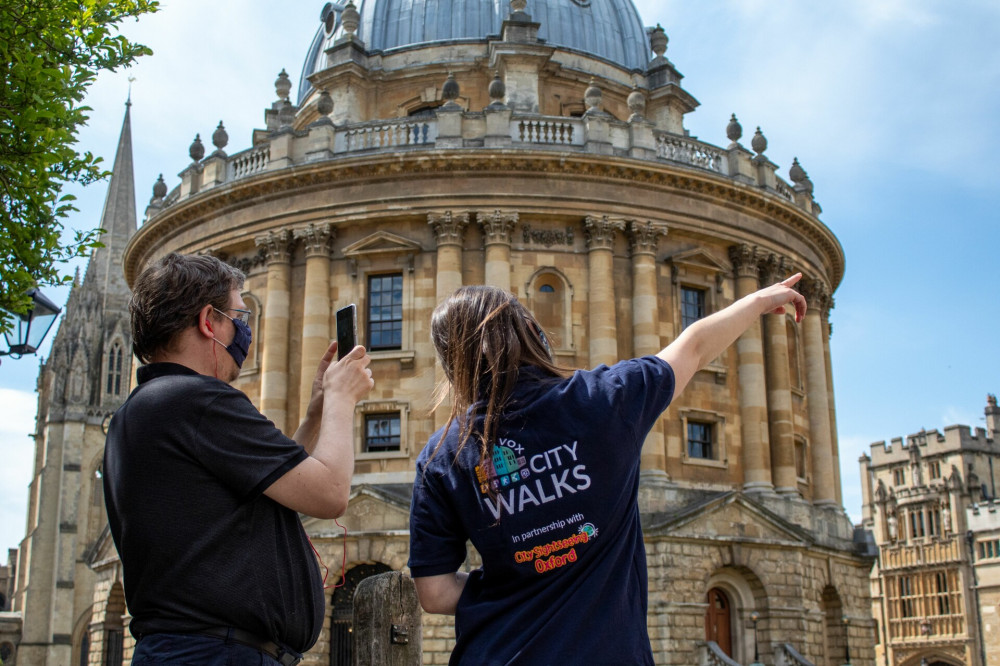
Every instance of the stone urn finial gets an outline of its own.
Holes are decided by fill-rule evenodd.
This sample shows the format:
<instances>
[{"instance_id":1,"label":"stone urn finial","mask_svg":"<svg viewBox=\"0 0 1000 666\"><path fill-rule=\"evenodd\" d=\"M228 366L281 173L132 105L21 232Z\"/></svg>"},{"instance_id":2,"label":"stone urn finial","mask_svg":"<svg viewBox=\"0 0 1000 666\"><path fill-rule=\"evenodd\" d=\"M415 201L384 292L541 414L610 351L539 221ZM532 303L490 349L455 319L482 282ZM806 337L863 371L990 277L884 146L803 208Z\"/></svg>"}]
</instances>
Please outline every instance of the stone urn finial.
<instances>
[{"instance_id":1,"label":"stone urn finial","mask_svg":"<svg viewBox=\"0 0 1000 666\"><path fill-rule=\"evenodd\" d=\"M732 143L737 143L742 136L742 127L734 113L733 113L729 122L726 128L726 134Z\"/></svg>"},{"instance_id":2,"label":"stone urn finial","mask_svg":"<svg viewBox=\"0 0 1000 666\"><path fill-rule=\"evenodd\" d=\"M762 134L760 126L758 126L754 135L751 141L751 146L755 153L756 152L758 157L762 157L767 148L768 143L766 137Z\"/></svg>"},{"instance_id":3,"label":"stone urn finial","mask_svg":"<svg viewBox=\"0 0 1000 666\"><path fill-rule=\"evenodd\" d=\"M279 100L288 100L292 85L289 76L283 67L275 82L275 88L277 96Z\"/></svg>"},{"instance_id":4,"label":"stone urn finial","mask_svg":"<svg viewBox=\"0 0 1000 666\"><path fill-rule=\"evenodd\" d=\"M456 102L460 95L460 87L455 77L453 72L449 71L448 76L442 87L441 95L446 107L454 107L459 105Z\"/></svg>"},{"instance_id":5,"label":"stone urn finial","mask_svg":"<svg viewBox=\"0 0 1000 666\"><path fill-rule=\"evenodd\" d=\"M527 0L510 0L510 6L512 14L521 13L525 11L527 4Z\"/></svg>"},{"instance_id":6,"label":"stone urn finial","mask_svg":"<svg viewBox=\"0 0 1000 666\"><path fill-rule=\"evenodd\" d=\"M212 136L212 142L218 151L222 151L228 143L229 138L221 119L218 125Z\"/></svg>"},{"instance_id":7,"label":"stone urn finial","mask_svg":"<svg viewBox=\"0 0 1000 666\"><path fill-rule=\"evenodd\" d=\"M200 138L200 134L196 134L196 136L189 148L189 155L194 162L200 161L204 156L205 152L205 148Z\"/></svg>"},{"instance_id":8,"label":"stone urn finial","mask_svg":"<svg viewBox=\"0 0 1000 666\"><path fill-rule=\"evenodd\" d=\"M796 188L811 194L814 186L807 173L801 166L797 158L793 158L793 163L789 170L789 177L796 186Z\"/></svg>"},{"instance_id":9,"label":"stone urn finial","mask_svg":"<svg viewBox=\"0 0 1000 666\"><path fill-rule=\"evenodd\" d=\"M601 90L597 85L595 77L591 77L589 84L584 95L584 101L587 107L587 111L602 111L603 94Z\"/></svg>"},{"instance_id":10,"label":"stone urn finial","mask_svg":"<svg viewBox=\"0 0 1000 666\"><path fill-rule=\"evenodd\" d=\"M331 96L327 90L322 90L318 98L316 108L321 117L327 117L334 110L334 103Z\"/></svg>"},{"instance_id":11,"label":"stone urn finial","mask_svg":"<svg viewBox=\"0 0 1000 666\"><path fill-rule=\"evenodd\" d=\"M666 52L668 43L668 38L664 30L660 24L659 24L650 32L650 46L655 55L656 59L664 58L664 53Z\"/></svg>"},{"instance_id":12,"label":"stone urn finial","mask_svg":"<svg viewBox=\"0 0 1000 666\"><path fill-rule=\"evenodd\" d=\"M641 121L644 117L646 106L646 98L641 89L636 84L633 88L627 99L627 105L631 112L631 116L629 122Z\"/></svg>"},{"instance_id":13,"label":"stone urn finial","mask_svg":"<svg viewBox=\"0 0 1000 666\"><path fill-rule=\"evenodd\" d=\"M341 15L341 26L343 27L344 33L348 38L353 38L360 24L360 15L353 1L349 1L345 7Z\"/></svg>"},{"instance_id":14,"label":"stone urn finial","mask_svg":"<svg viewBox=\"0 0 1000 666\"><path fill-rule=\"evenodd\" d=\"M151 203L162 201L167 194L168 189L161 172L152 189L153 195Z\"/></svg>"},{"instance_id":15,"label":"stone urn finial","mask_svg":"<svg viewBox=\"0 0 1000 666\"><path fill-rule=\"evenodd\" d=\"M490 83L488 89L488 93L491 101L491 105L503 105L504 99L506 95L506 88L505 83L498 72L494 72L494 77Z\"/></svg>"},{"instance_id":16,"label":"stone urn finial","mask_svg":"<svg viewBox=\"0 0 1000 666\"><path fill-rule=\"evenodd\" d=\"M295 107L286 99L285 99L278 113L279 126L283 128L291 126L294 120L295 114Z\"/></svg>"}]
</instances>

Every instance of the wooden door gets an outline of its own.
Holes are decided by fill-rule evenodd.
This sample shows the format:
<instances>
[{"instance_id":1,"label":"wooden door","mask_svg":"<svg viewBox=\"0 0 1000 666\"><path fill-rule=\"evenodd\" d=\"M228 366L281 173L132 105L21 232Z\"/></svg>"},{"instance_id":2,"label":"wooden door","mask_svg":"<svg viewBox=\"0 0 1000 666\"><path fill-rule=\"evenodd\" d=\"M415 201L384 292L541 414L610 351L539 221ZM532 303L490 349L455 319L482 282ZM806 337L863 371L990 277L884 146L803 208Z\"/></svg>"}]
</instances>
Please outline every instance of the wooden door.
<instances>
[{"instance_id":1,"label":"wooden door","mask_svg":"<svg viewBox=\"0 0 1000 666\"><path fill-rule=\"evenodd\" d=\"M726 655L732 657L731 612L731 605L727 596L723 591L717 588L711 588L707 595L707 602L708 606L705 618L706 641L715 641Z\"/></svg>"}]
</instances>

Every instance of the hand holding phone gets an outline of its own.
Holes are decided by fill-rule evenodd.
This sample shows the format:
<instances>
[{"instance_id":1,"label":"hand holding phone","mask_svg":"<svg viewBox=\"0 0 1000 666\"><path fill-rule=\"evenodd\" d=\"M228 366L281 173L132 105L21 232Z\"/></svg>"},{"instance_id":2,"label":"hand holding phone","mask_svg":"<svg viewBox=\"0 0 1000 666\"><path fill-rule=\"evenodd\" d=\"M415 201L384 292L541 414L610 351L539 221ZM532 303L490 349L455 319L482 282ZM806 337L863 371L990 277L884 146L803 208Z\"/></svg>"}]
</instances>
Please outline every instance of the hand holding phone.
<instances>
[{"instance_id":1,"label":"hand holding phone","mask_svg":"<svg viewBox=\"0 0 1000 666\"><path fill-rule=\"evenodd\" d=\"M356 308L355 304L351 304L336 311L336 319L338 350L338 360L341 359L352 351L357 344L357 331Z\"/></svg>"}]
</instances>

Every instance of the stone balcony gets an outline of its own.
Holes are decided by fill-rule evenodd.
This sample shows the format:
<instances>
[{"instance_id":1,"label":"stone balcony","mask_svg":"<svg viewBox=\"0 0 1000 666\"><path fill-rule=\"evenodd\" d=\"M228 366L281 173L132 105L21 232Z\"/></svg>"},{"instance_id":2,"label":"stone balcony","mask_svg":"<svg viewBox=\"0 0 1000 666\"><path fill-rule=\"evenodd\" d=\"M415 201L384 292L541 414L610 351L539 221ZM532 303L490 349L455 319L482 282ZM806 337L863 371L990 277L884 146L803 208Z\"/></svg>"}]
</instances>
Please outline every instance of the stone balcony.
<instances>
[{"instance_id":1,"label":"stone balcony","mask_svg":"<svg viewBox=\"0 0 1000 666\"><path fill-rule=\"evenodd\" d=\"M433 117L389 119L337 125L324 118L300 130L290 124L272 133L255 132L256 146L232 155L222 152L226 142L214 139L218 150L201 160L204 149L198 140L191 150L193 161L180 175L182 183L167 195L164 188L155 192L147 212L147 220L180 201L226 184L283 169L329 161L391 153L450 150L525 151L616 157L679 167L722 177L793 205L815 219L821 211L812 196L813 185L796 161L791 170L792 184L777 176L777 166L765 157L766 141L758 130L753 142L756 155L735 140L725 149L688 137L659 129L637 114L626 123L600 111L589 111L581 117L546 116L516 113L502 104L492 104L483 111L465 111L456 105L440 107ZM738 140L740 132L732 132L734 118L727 133Z\"/></svg>"}]
</instances>

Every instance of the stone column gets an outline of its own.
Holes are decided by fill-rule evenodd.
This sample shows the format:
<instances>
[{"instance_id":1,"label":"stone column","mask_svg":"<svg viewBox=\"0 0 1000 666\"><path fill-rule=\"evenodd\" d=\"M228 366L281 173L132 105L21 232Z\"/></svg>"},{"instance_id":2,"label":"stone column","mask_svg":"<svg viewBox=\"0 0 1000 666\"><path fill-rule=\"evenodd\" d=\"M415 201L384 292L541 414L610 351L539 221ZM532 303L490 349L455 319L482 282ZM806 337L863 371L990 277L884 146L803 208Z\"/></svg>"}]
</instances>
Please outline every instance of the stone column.
<instances>
[{"instance_id":1,"label":"stone column","mask_svg":"<svg viewBox=\"0 0 1000 666\"><path fill-rule=\"evenodd\" d=\"M767 396L760 320L753 323L737 340L739 394L744 482L743 488L745 492L773 492L767 418ZM736 273L736 298L742 298L756 291L759 284L759 253L755 246L742 244L729 247L729 254Z\"/></svg>"},{"instance_id":2,"label":"stone column","mask_svg":"<svg viewBox=\"0 0 1000 666\"><path fill-rule=\"evenodd\" d=\"M799 289L807 298L808 310L803 324L805 355L807 402L811 443L813 503L820 506L836 506L835 479L831 434L827 377L822 328L822 312L827 292L825 285L816 278L804 278L799 284Z\"/></svg>"},{"instance_id":3,"label":"stone column","mask_svg":"<svg viewBox=\"0 0 1000 666\"><path fill-rule=\"evenodd\" d=\"M483 227L485 250L485 284L494 286L510 291L510 253L512 238L512 232L518 220L518 214L497 210L491 213L478 213L476 222Z\"/></svg>"},{"instance_id":4,"label":"stone column","mask_svg":"<svg viewBox=\"0 0 1000 666\"><path fill-rule=\"evenodd\" d=\"M449 211L440 214L428 214L428 222L433 229L437 245L436 268L436 304L440 304L457 289L462 286L462 240L469 217L468 213L454 214ZM435 428L442 427L447 420L449 412L447 400L434 414ZM435 378L437 385L445 382L445 375L439 361L435 362Z\"/></svg>"},{"instance_id":5,"label":"stone column","mask_svg":"<svg viewBox=\"0 0 1000 666\"><path fill-rule=\"evenodd\" d=\"M265 250L267 257L267 287L263 321L266 343L262 348L260 410L281 430L285 430L287 423L288 376L289 369L288 350L290 306L290 261L294 240L291 232L286 229L276 232L272 231L255 239L257 246Z\"/></svg>"},{"instance_id":6,"label":"stone column","mask_svg":"<svg viewBox=\"0 0 1000 666\"><path fill-rule=\"evenodd\" d=\"M789 352L785 314L765 314L763 318L763 327L766 367L767 401L772 477L775 489L779 494L797 495L798 491L794 444L794 428L790 373L788 358ZM784 258L770 253L761 263L761 284L767 286L783 279L788 271L788 265Z\"/></svg>"},{"instance_id":7,"label":"stone column","mask_svg":"<svg viewBox=\"0 0 1000 666\"><path fill-rule=\"evenodd\" d=\"M317 225L310 223L307 227L295 231L295 238L302 242L306 259L306 269L303 310L298 421L304 419L311 395L313 381L318 363L329 346L331 337L330 323L330 248L335 235L331 223L325 223Z\"/></svg>"},{"instance_id":8,"label":"stone column","mask_svg":"<svg viewBox=\"0 0 1000 666\"><path fill-rule=\"evenodd\" d=\"M839 456L839 446L832 372L832 361L830 351L830 337L832 333L832 325L829 321L829 315L834 306L834 300L832 295L827 295L822 312L822 328L827 384L829 407L829 416L831 431L832 452L835 476L835 492L837 504L843 506L842 496L841 475Z\"/></svg>"},{"instance_id":9,"label":"stone column","mask_svg":"<svg viewBox=\"0 0 1000 666\"><path fill-rule=\"evenodd\" d=\"M624 229L624 221L610 219L606 216L587 216L584 222L588 252L589 367L595 367L601 364L612 364L618 361L616 326L616 310L614 296L613 252L615 236L615 231Z\"/></svg>"},{"instance_id":10,"label":"stone column","mask_svg":"<svg viewBox=\"0 0 1000 666\"><path fill-rule=\"evenodd\" d=\"M628 227L632 264L633 291L632 306L633 334L633 352L635 356L655 355L662 349L659 332L659 313L658 309L656 253L658 238L668 233L665 225L630 221ZM666 452L662 424L658 421L647 436L641 452L641 483L656 483L668 480L666 469Z\"/></svg>"}]
</instances>

